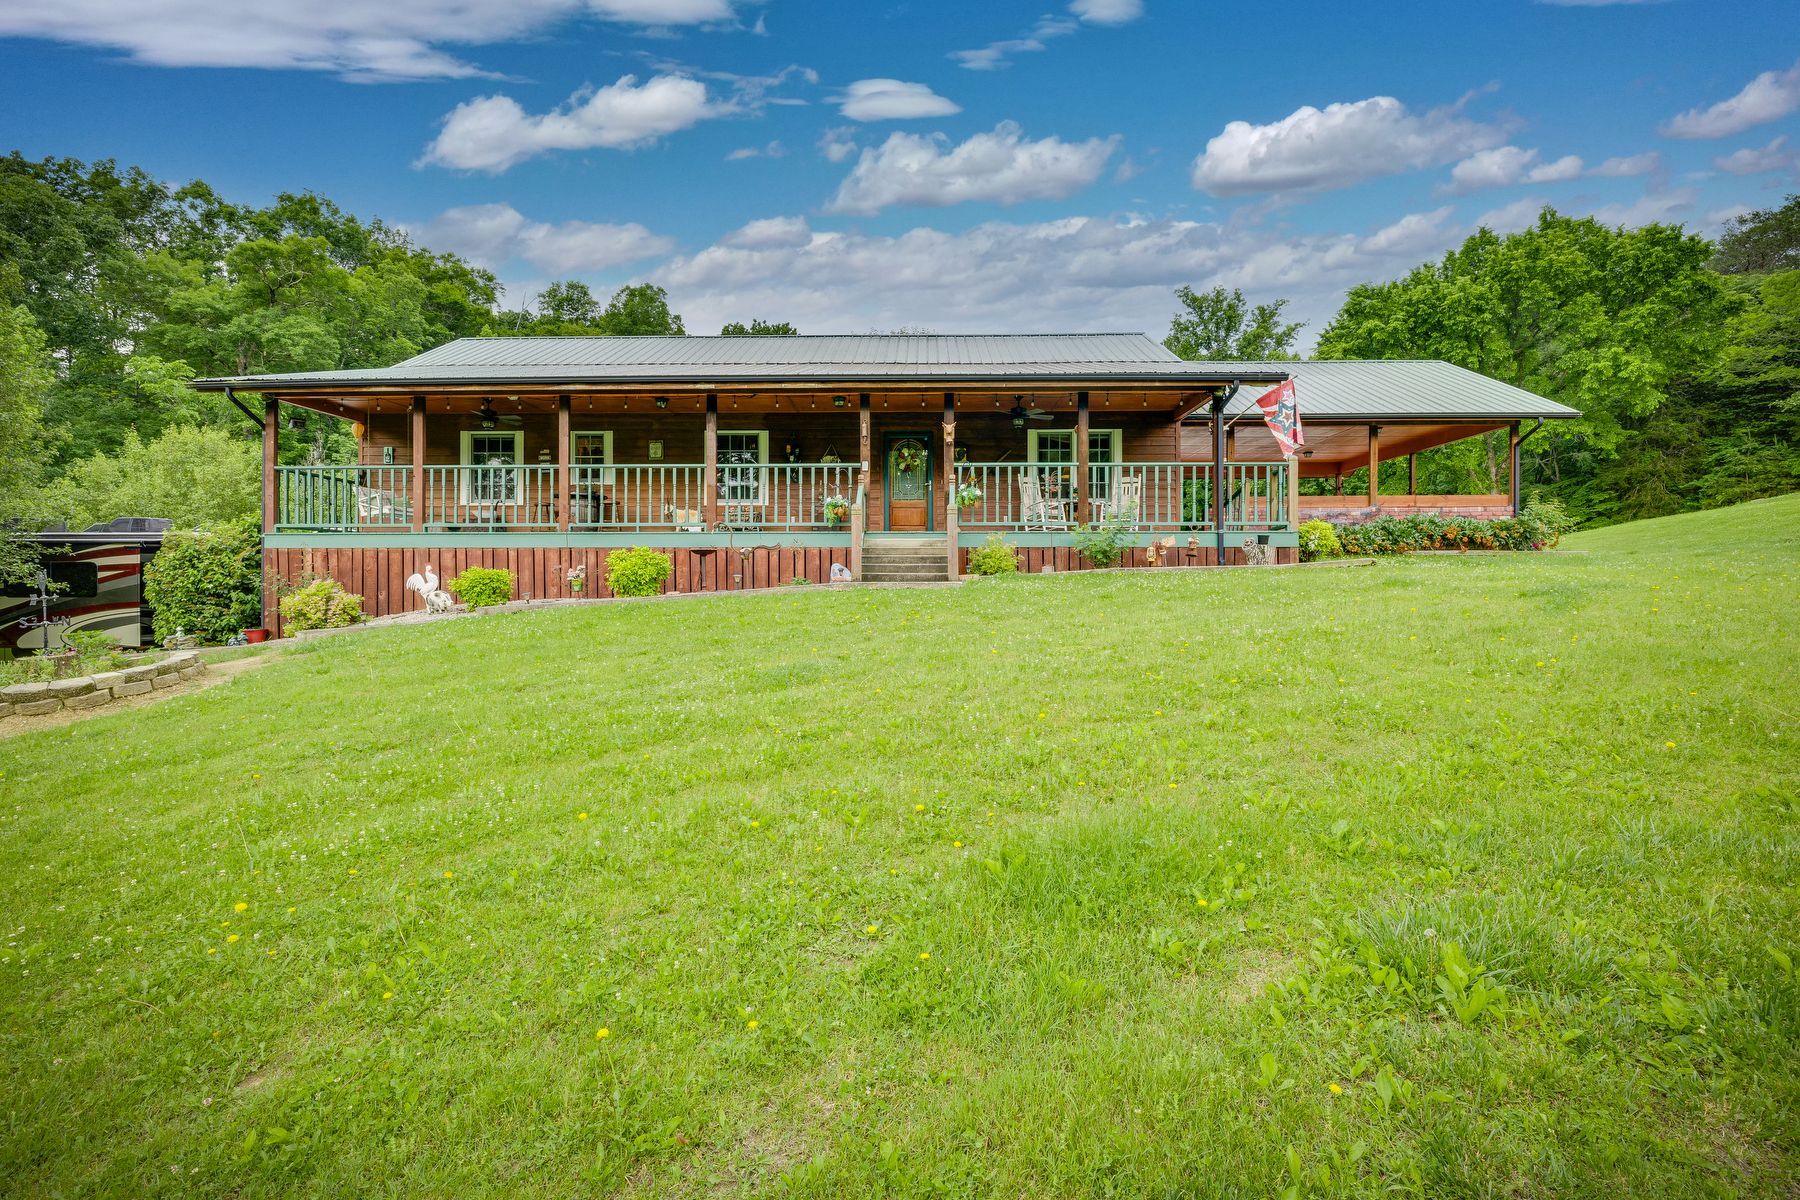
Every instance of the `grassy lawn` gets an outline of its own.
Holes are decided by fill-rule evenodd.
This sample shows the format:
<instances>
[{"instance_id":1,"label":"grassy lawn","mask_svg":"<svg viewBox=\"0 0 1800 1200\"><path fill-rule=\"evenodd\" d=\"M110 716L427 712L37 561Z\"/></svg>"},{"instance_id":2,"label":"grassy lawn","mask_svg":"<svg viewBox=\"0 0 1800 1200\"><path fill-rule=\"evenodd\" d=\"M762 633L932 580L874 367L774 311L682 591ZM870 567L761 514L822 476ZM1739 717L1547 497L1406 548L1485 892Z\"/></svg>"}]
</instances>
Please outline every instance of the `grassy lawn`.
<instances>
[{"instance_id":1,"label":"grassy lawn","mask_svg":"<svg viewBox=\"0 0 1800 1200\"><path fill-rule=\"evenodd\" d=\"M224 687L0 743L0 1193L35 1196L1187 1195L1793 1195L1800 1186L1800 729L1800 496L1576 536L1567 555L1415 558L1350 569L1028 578L937 590L821 591L544 611L323 639Z\"/></svg>"}]
</instances>

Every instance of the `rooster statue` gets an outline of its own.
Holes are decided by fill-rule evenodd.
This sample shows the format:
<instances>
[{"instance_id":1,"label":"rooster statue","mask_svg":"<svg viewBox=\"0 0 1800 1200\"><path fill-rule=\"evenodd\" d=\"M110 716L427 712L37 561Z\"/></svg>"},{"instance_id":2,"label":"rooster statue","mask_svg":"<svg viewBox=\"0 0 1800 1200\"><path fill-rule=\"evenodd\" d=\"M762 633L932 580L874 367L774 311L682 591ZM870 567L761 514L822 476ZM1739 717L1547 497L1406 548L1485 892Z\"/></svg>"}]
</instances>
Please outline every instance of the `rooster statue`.
<instances>
[{"instance_id":1,"label":"rooster statue","mask_svg":"<svg viewBox=\"0 0 1800 1200\"><path fill-rule=\"evenodd\" d=\"M405 582L405 587L420 594L425 602L427 613L439 613L447 611L453 604L453 596L439 588L439 578L434 572L432 565L426 564L422 574L416 573L409 576Z\"/></svg>"}]
</instances>

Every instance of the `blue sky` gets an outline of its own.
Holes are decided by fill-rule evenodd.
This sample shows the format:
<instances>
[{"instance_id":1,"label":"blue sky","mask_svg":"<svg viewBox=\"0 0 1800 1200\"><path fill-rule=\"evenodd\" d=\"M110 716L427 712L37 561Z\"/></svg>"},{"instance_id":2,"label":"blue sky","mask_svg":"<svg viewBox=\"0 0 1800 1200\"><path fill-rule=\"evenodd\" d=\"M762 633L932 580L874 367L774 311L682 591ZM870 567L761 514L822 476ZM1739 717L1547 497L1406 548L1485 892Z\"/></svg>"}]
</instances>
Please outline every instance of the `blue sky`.
<instances>
[{"instance_id":1,"label":"blue sky","mask_svg":"<svg viewBox=\"0 0 1800 1200\"><path fill-rule=\"evenodd\" d=\"M1454 245L1478 224L1517 229L1544 203L1624 224L1671 219L1711 233L1725 217L1800 190L1800 25L1791 2L1572 2L1207 4L1159 0L958 3L762 0L5 0L0 18L0 148L135 163L172 182L201 177L245 203L309 188L495 269L515 305L553 278L662 282L695 333L759 315L820 333L906 326L943 330L1166 329L1174 286L1240 285L1255 299L1286 297L1315 334L1350 284L1392 276Z\"/></svg>"}]
</instances>

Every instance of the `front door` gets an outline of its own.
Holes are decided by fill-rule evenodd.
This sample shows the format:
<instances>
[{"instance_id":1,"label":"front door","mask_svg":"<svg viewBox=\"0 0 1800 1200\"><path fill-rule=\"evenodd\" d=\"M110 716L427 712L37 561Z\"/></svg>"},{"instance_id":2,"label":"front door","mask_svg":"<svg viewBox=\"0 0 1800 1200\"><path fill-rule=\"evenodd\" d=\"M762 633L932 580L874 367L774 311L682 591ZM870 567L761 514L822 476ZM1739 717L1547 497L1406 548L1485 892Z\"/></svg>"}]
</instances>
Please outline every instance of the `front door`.
<instances>
[{"instance_id":1,"label":"front door","mask_svg":"<svg viewBox=\"0 0 1800 1200\"><path fill-rule=\"evenodd\" d=\"M932 528L931 496L931 438L924 434L888 434L884 478L884 492L886 500L886 530L899 532L928 530Z\"/></svg>"}]
</instances>

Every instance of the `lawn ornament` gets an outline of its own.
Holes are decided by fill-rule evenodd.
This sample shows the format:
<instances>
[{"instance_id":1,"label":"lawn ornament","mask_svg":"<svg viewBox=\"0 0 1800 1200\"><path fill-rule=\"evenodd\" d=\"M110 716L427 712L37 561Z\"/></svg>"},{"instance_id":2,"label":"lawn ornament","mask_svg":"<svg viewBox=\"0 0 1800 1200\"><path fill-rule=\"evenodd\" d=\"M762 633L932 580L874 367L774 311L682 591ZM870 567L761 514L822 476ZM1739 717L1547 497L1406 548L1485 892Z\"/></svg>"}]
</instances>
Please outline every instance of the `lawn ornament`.
<instances>
[{"instance_id":1,"label":"lawn ornament","mask_svg":"<svg viewBox=\"0 0 1800 1200\"><path fill-rule=\"evenodd\" d=\"M835 563L831 565L830 576L831 583L853 582L853 576L848 567L840 563Z\"/></svg>"},{"instance_id":2,"label":"lawn ornament","mask_svg":"<svg viewBox=\"0 0 1800 1200\"><path fill-rule=\"evenodd\" d=\"M1258 566L1266 566L1275 564L1274 548L1260 542L1255 536L1244 538L1242 545L1244 561L1247 565Z\"/></svg>"},{"instance_id":3,"label":"lawn ornament","mask_svg":"<svg viewBox=\"0 0 1800 1200\"><path fill-rule=\"evenodd\" d=\"M423 573L415 573L409 576L405 582L405 587L420 594L426 605L426 611L433 614L448 611L454 602L452 596L439 588L439 578L434 572L432 565L426 564Z\"/></svg>"}]
</instances>

